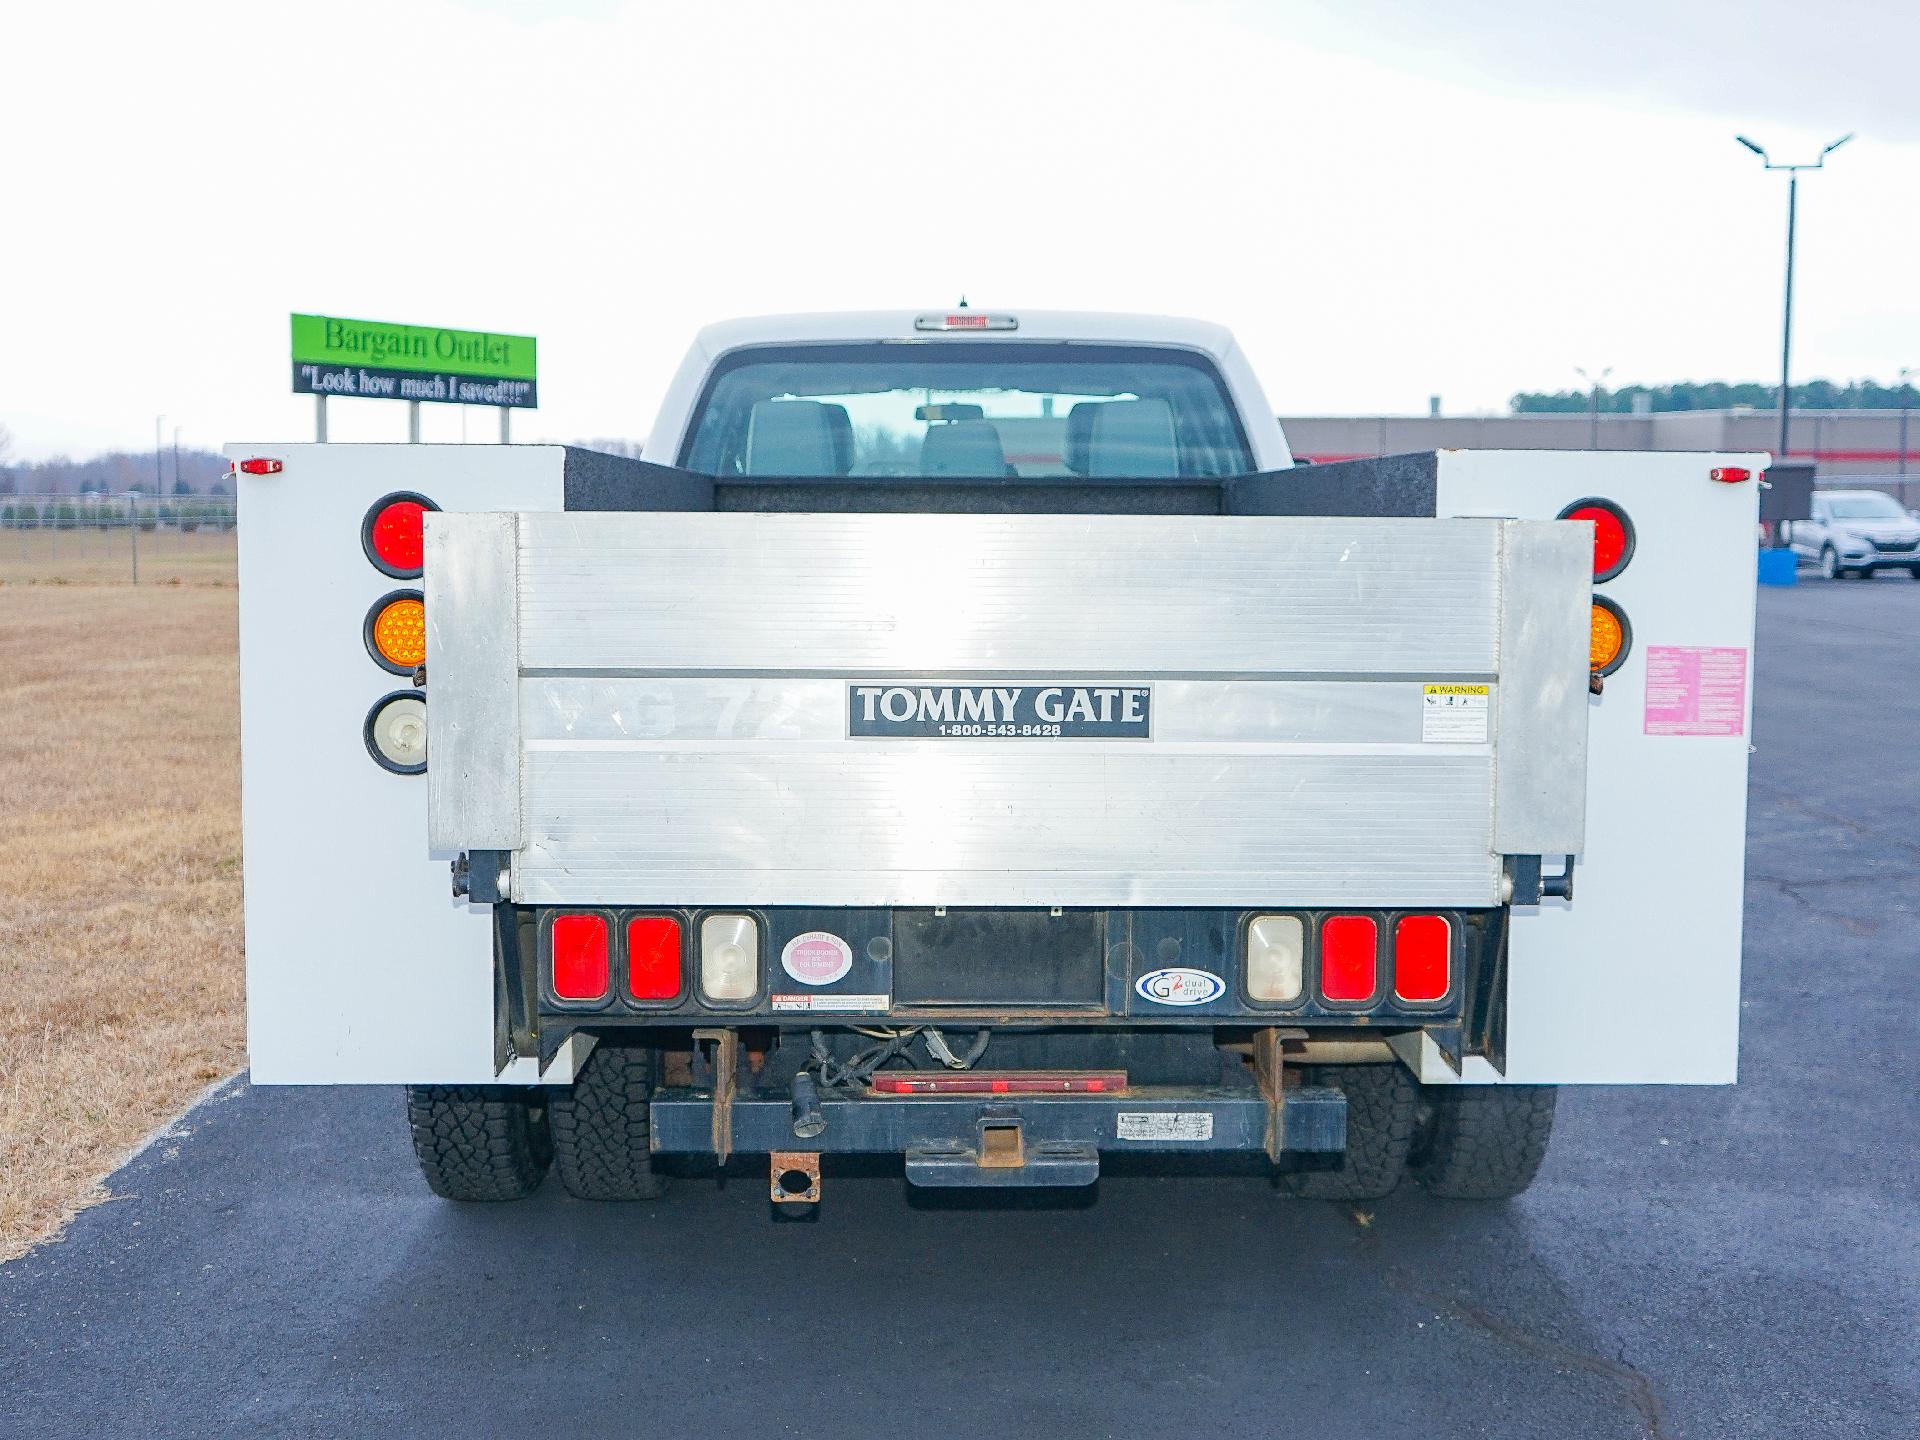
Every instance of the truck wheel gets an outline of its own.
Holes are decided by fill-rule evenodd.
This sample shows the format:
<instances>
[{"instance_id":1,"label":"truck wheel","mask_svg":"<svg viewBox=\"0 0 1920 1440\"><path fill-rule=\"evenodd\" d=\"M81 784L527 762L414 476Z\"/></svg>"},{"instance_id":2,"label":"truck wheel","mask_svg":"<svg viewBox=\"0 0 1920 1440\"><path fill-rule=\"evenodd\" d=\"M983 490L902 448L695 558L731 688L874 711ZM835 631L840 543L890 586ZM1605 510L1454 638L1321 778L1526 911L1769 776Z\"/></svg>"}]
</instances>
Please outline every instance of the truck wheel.
<instances>
[{"instance_id":1,"label":"truck wheel","mask_svg":"<svg viewBox=\"0 0 1920 1440\"><path fill-rule=\"evenodd\" d=\"M536 1108L537 1096L507 1087L411 1086L407 1088L407 1111L414 1149L424 1177L434 1194L456 1201L498 1201L524 1198L540 1185L552 1156L545 1121Z\"/></svg>"},{"instance_id":2,"label":"truck wheel","mask_svg":"<svg viewBox=\"0 0 1920 1440\"><path fill-rule=\"evenodd\" d=\"M1551 1086L1463 1085L1427 1088L1424 1096L1426 1112L1410 1166L1414 1178L1434 1195L1452 1199L1497 1200L1517 1196L1529 1187L1546 1155L1558 1092Z\"/></svg>"},{"instance_id":3,"label":"truck wheel","mask_svg":"<svg viewBox=\"0 0 1920 1440\"><path fill-rule=\"evenodd\" d=\"M1329 1200L1379 1199L1394 1191L1405 1170L1415 1127L1419 1088L1402 1064L1388 1063L1304 1067L1303 1084L1338 1088L1347 1098L1347 1148L1337 1168L1290 1171L1281 1176L1284 1187L1301 1198Z\"/></svg>"},{"instance_id":4,"label":"truck wheel","mask_svg":"<svg viewBox=\"0 0 1920 1440\"><path fill-rule=\"evenodd\" d=\"M556 1170L568 1193L585 1200L641 1200L658 1198L663 1188L663 1178L655 1172L650 1144L649 1108L656 1057L651 1048L616 1044L603 1040L596 1046L569 1090L550 1099L548 1110Z\"/></svg>"}]
</instances>

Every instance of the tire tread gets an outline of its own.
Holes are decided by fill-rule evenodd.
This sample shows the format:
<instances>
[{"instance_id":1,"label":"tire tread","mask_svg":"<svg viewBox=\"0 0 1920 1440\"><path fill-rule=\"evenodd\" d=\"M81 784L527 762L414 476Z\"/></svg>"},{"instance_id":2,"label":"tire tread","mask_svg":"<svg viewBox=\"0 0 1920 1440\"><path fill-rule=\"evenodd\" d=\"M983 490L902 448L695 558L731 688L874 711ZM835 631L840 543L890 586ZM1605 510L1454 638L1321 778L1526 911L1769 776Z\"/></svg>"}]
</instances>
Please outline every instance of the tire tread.
<instances>
[{"instance_id":1,"label":"tire tread","mask_svg":"<svg viewBox=\"0 0 1920 1440\"><path fill-rule=\"evenodd\" d=\"M1412 1174L1428 1191L1443 1198L1482 1200L1509 1199L1525 1191L1535 1178L1548 1148L1558 1092L1554 1086L1450 1086L1430 1096L1432 1113L1422 1146L1413 1161Z\"/></svg>"},{"instance_id":2,"label":"tire tread","mask_svg":"<svg viewBox=\"0 0 1920 1440\"><path fill-rule=\"evenodd\" d=\"M569 1090L550 1100L548 1114L553 1140L556 1172L565 1188L576 1198L599 1201L648 1200L660 1197L664 1178L656 1172L650 1145L649 1107L656 1058L652 1049L601 1042L593 1051Z\"/></svg>"},{"instance_id":3,"label":"tire tread","mask_svg":"<svg viewBox=\"0 0 1920 1440\"><path fill-rule=\"evenodd\" d=\"M527 1094L503 1087L445 1086L407 1086L407 1113L413 1146L424 1178L434 1194L455 1201L489 1202L522 1199L538 1188L551 1159L545 1129Z\"/></svg>"},{"instance_id":4,"label":"tire tread","mask_svg":"<svg viewBox=\"0 0 1920 1440\"><path fill-rule=\"evenodd\" d=\"M1347 1149L1338 1168L1291 1171L1281 1176L1284 1187L1300 1198L1326 1200L1382 1199L1396 1188L1404 1173L1415 1129L1419 1094L1417 1083L1398 1061L1390 1063L1307 1067L1302 1076L1306 1084L1337 1087L1347 1096Z\"/></svg>"}]
</instances>

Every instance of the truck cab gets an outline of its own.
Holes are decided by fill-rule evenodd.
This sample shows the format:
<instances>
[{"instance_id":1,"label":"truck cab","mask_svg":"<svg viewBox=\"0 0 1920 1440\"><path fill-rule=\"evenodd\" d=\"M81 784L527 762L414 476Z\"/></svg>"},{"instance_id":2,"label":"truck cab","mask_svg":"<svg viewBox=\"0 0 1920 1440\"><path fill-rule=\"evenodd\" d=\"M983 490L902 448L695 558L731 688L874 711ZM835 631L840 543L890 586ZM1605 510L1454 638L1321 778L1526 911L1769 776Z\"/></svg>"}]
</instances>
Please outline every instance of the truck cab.
<instances>
[{"instance_id":1,"label":"truck cab","mask_svg":"<svg viewBox=\"0 0 1920 1440\"><path fill-rule=\"evenodd\" d=\"M1089 1185L1109 1153L1260 1155L1294 1194L1370 1199L1412 1176L1441 1196L1500 1199L1526 1187L1544 1157L1559 1083L1731 1080L1734 1061L1757 456L1437 453L1297 468L1248 363L1225 329L1189 320L958 308L949 311L757 318L700 332L637 461L563 447L283 447L242 489L242 641L251 1044L259 1083L402 1082L427 1183L452 1199L515 1198L553 1171L582 1198L650 1198L669 1169L761 1156L774 1202L816 1204L834 1155L892 1154L918 1186ZM354 907L315 908L316 849L357 896ZM336 524L358 547L317 545Z\"/></svg>"},{"instance_id":2,"label":"truck cab","mask_svg":"<svg viewBox=\"0 0 1920 1440\"><path fill-rule=\"evenodd\" d=\"M670 385L642 455L652 462L710 473L749 473L780 458L767 450L750 462L746 445L751 400L800 399L772 387L794 377L818 403L841 411L858 443L838 472L840 456L808 458L830 474L976 476L996 464L1023 477L1074 475L1073 462L1101 465L1109 478L1123 473L1118 424L1130 417L1142 461L1199 476L1281 469L1293 463L1280 427L1250 366L1229 332L1217 324L1165 317L1022 311L1017 315L958 309L950 313L874 312L760 317L713 324L700 331ZM962 418L983 419L994 429L1001 453L968 453L968 437L985 435L977 428L942 435L926 455L926 430L957 425ZM1143 408L1108 418L1105 444L1088 453L1093 407L1114 399L1150 402ZM914 419L933 385L949 396L950 418ZM1157 453L1158 425L1178 421L1169 453ZM1069 451L1068 416L1082 404L1089 406L1072 437L1079 448ZM877 363L889 388L876 390L859 367Z\"/></svg>"}]
</instances>

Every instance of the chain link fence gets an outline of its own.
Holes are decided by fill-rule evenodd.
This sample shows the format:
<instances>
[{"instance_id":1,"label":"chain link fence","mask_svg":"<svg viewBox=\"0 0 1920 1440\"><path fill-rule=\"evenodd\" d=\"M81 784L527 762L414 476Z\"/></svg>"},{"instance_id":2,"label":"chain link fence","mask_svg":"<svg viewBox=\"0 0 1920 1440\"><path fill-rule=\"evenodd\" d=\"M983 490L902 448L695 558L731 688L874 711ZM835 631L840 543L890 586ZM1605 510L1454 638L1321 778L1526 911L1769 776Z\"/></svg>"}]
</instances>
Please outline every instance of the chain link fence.
<instances>
[{"instance_id":1,"label":"chain link fence","mask_svg":"<svg viewBox=\"0 0 1920 1440\"><path fill-rule=\"evenodd\" d=\"M232 496L56 495L0 495L0 582L179 584L231 584L235 579L235 500Z\"/></svg>"}]
</instances>

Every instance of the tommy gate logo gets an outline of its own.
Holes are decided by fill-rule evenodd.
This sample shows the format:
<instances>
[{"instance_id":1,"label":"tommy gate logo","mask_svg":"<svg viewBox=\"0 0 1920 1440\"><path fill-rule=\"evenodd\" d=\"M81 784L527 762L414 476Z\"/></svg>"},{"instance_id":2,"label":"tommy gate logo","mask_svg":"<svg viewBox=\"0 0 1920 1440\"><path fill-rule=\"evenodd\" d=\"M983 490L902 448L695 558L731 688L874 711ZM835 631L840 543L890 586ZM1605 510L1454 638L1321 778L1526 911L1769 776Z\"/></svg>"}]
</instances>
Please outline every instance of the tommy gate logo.
<instances>
[{"instance_id":1,"label":"tommy gate logo","mask_svg":"<svg viewBox=\"0 0 1920 1440\"><path fill-rule=\"evenodd\" d=\"M1171 1006L1194 1006L1206 1004L1218 998L1225 992L1226 986L1222 978L1208 971L1182 967L1174 967L1153 970L1141 976L1135 983L1135 992L1148 1001Z\"/></svg>"}]
</instances>

